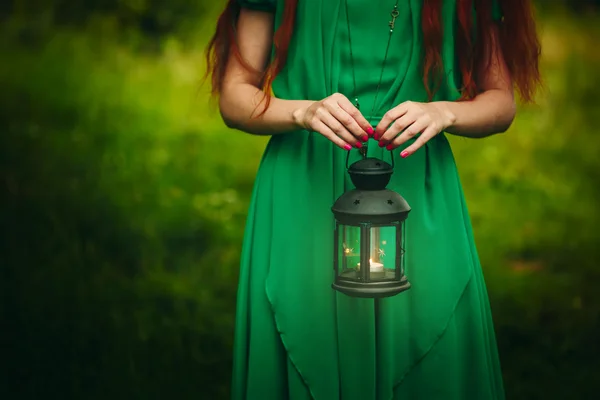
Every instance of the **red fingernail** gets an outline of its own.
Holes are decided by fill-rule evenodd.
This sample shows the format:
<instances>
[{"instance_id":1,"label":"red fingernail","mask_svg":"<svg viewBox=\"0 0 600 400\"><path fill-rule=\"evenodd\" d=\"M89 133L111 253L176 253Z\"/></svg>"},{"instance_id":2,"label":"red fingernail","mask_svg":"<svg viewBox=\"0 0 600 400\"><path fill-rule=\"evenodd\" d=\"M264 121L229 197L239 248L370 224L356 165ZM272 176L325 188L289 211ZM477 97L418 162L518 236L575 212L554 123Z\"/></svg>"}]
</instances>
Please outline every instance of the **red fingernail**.
<instances>
[{"instance_id":1,"label":"red fingernail","mask_svg":"<svg viewBox=\"0 0 600 400\"><path fill-rule=\"evenodd\" d=\"M356 142L355 146L358 148L361 148L362 146L363 145L359 142Z\"/></svg>"},{"instance_id":2,"label":"red fingernail","mask_svg":"<svg viewBox=\"0 0 600 400\"><path fill-rule=\"evenodd\" d=\"M406 151L404 151L400 154L402 158L405 158L410 154Z\"/></svg>"},{"instance_id":3,"label":"red fingernail","mask_svg":"<svg viewBox=\"0 0 600 400\"><path fill-rule=\"evenodd\" d=\"M378 145L380 146L378 147L382 147L381 148L385 146L386 144L384 142L380 141Z\"/></svg>"},{"instance_id":4,"label":"red fingernail","mask_svg":"<svg viewBox=\"0 0 600 400\"><path fill-rule=\"evenodd\" d=\"M364 142L367 142L369 138L369 137L368 135L364 135L362 138L363 143Z\"/></svg>"},{"instance_id":5,"label":"red fingernail","mask_svg":"<svg viewBox=\"0 0 600 400\"><path fill-rule=\"evenodd\" d=\"M344 147L344 149L349 151L350 150L352 149L352 146L348 144L347 143Z\"/></svg>"},{"instance_id":6,"label":"red fingernail","mask_svg":"<svg viewBox=\"0 0 600 400\"><path fill-rule=\"evenodd\" d=\"M380 135L379 134L375 134L374 137L375 140L379 140L380 139Z\"/></svg>"},{"instance_id":7,"label":"red fingernail","mask_svg":"<svg viewBox=\"0 0 600 400\"><path fill-rule=\"evenodd\" d=\"M374 131L372 127L368 127L366 131L369 135L371 135L375 132Z\"/></svg>"},{"instance_id":8,"label":"red fingernail","mask_svg":"<svg viewBox=\"0 0 600 400\"><path fill-rule=\"evenodd\" d=\"M388 144L390 145L386 146L387 151L388 150L392 150L393 149L393 145L392 144Z\"/></svg>"}]
</instances>

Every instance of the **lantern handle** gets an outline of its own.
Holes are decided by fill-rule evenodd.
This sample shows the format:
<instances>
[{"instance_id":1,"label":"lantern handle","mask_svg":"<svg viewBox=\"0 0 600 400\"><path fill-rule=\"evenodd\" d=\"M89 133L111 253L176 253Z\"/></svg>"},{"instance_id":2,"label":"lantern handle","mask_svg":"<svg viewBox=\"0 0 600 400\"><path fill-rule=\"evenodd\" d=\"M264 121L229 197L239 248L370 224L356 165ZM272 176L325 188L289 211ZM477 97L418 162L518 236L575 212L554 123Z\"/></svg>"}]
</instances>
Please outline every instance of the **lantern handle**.
<instances>
[{"instance_id":1,"label":"lantern handle","mask_svg":"<svg viewBox=\"0 0 600 400\"><path fill-rule=\"evenodd\" d=\"M346 162L345 161L346 169L347 170L349 170L349 166L348 166L350 151L347 151Z\"/></svg>"},{"instance_id":2,"label":"lantern handle","mask_svg":"<svg viewBox=\"0 0 600 400\"><path fill-rule=\"evenodd\" d=\"M349 170L349 167L348 162L349 164L350 151L347 151L346 161L345 166L346 164L346 170Z\"/></svg>"},{"instance_id":3,"label":"lantern handle","mask_svg":"<svg viewBox=\"0 0 600 400\"><path fill-rule=\"evenodd\" d=\"M367 158L367 147L365 146L359 149L359 153L361 154L363 160ZM347 171L349 169L349 165L348 164L350 155L350 151L347 151L346 162L346 167Z\"/></svg>"},{"instance_id":4,"label":"lantern handle","mask_svg":"<svg viewBox=\"0 0 600 400\"><path fill-rule=\"evenodd\" d=\"M395 165L395 158L393 153L394 152L390 150L391 159L392 163L392 169L394 169Z\"/></svg>"}]
</instances>

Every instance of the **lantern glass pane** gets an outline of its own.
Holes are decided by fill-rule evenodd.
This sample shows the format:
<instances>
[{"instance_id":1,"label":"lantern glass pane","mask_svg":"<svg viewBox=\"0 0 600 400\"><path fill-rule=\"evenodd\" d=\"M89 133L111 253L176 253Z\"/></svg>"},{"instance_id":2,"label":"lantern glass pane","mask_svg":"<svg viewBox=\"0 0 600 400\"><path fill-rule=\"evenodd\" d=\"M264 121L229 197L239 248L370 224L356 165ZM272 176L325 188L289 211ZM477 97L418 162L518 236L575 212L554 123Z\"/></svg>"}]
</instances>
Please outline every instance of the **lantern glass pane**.
<instances>
[{"instance_id":1,"label":"lantern glass pane","mask_svg":"<svg viewBox=\"0 0 600 400\"><path fill-rule=\"evenodd\" d=\"M370 261L371 261L370 276L370 281L391 280L398 279L397 274L396 252L397 238L396 239L397 225L392 226L379 226L371 228Z\"/></svg>"},{"instance_id":2,"label":"lantern glass pane","mask_svg":"<svg viewBox=\"0 0 600 400\"><path fill-rule=\"evenodd\" d=\"M360 233L361 231L359 226L350 226L340 224L338 227L338 270L339 278L344 279L355 280L359 279L360 247Z\"/></svg>"}]
</instances>

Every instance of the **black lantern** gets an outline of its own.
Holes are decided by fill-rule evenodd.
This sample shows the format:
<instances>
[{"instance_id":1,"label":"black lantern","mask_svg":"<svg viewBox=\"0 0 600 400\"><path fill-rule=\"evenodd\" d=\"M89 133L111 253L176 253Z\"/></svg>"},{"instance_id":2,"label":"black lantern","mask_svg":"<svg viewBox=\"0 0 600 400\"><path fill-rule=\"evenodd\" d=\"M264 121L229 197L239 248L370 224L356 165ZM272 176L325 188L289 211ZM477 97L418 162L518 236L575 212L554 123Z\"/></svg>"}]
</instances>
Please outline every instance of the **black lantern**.
<instances>
[{"instance_id":1,"label":"black lantern","mask_svg":"<svg viewBox=\"0 0 600 400\"><path fill-rule=\"evenodd\" d=\"M392 165L379 159L366 157L354 163L348 169L348 157L345 163L353 183L356 187L340 196L332 207L332 211L335 217L334 246L334 264L335 278L332 287L338 291L354 297L378 298L392 296L410 288L410 284L404 274L404 255L405 221L411 208L400 194L386 188L394 169L392 158Z\"/></svg>"}]
</instances>

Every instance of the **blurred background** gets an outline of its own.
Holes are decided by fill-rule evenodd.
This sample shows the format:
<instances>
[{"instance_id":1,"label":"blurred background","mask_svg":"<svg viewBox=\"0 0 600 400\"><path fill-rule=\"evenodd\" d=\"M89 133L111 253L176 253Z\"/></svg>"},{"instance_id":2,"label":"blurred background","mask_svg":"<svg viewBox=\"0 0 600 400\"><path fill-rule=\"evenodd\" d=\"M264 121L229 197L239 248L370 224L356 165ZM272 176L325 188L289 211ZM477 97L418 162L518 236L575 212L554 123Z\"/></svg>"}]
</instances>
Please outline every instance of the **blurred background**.
<instances>
[{"instance_id":1,"label":"blurred background","mask_svg":"<svg viewBox=\"0 0 600 400\"><path fill-rule=\"evenodd\" d=\"M11 0L0 4L0 221L2 233L0 252L0 399L227 399L229 387L235 299L241 241L250 192L266 139L226 129L200 80L204 71L203 51L224 1L156 0ZM595 399L600 388L600 266L599 226L600 150L600 0L545 0L538 2L540 31L543 39L543 71L546 87L535 106L521 107L516 122L507 134L483 140L452 139L469 205L494 312L508 399Z\"/></svg>"}]
</instances>

